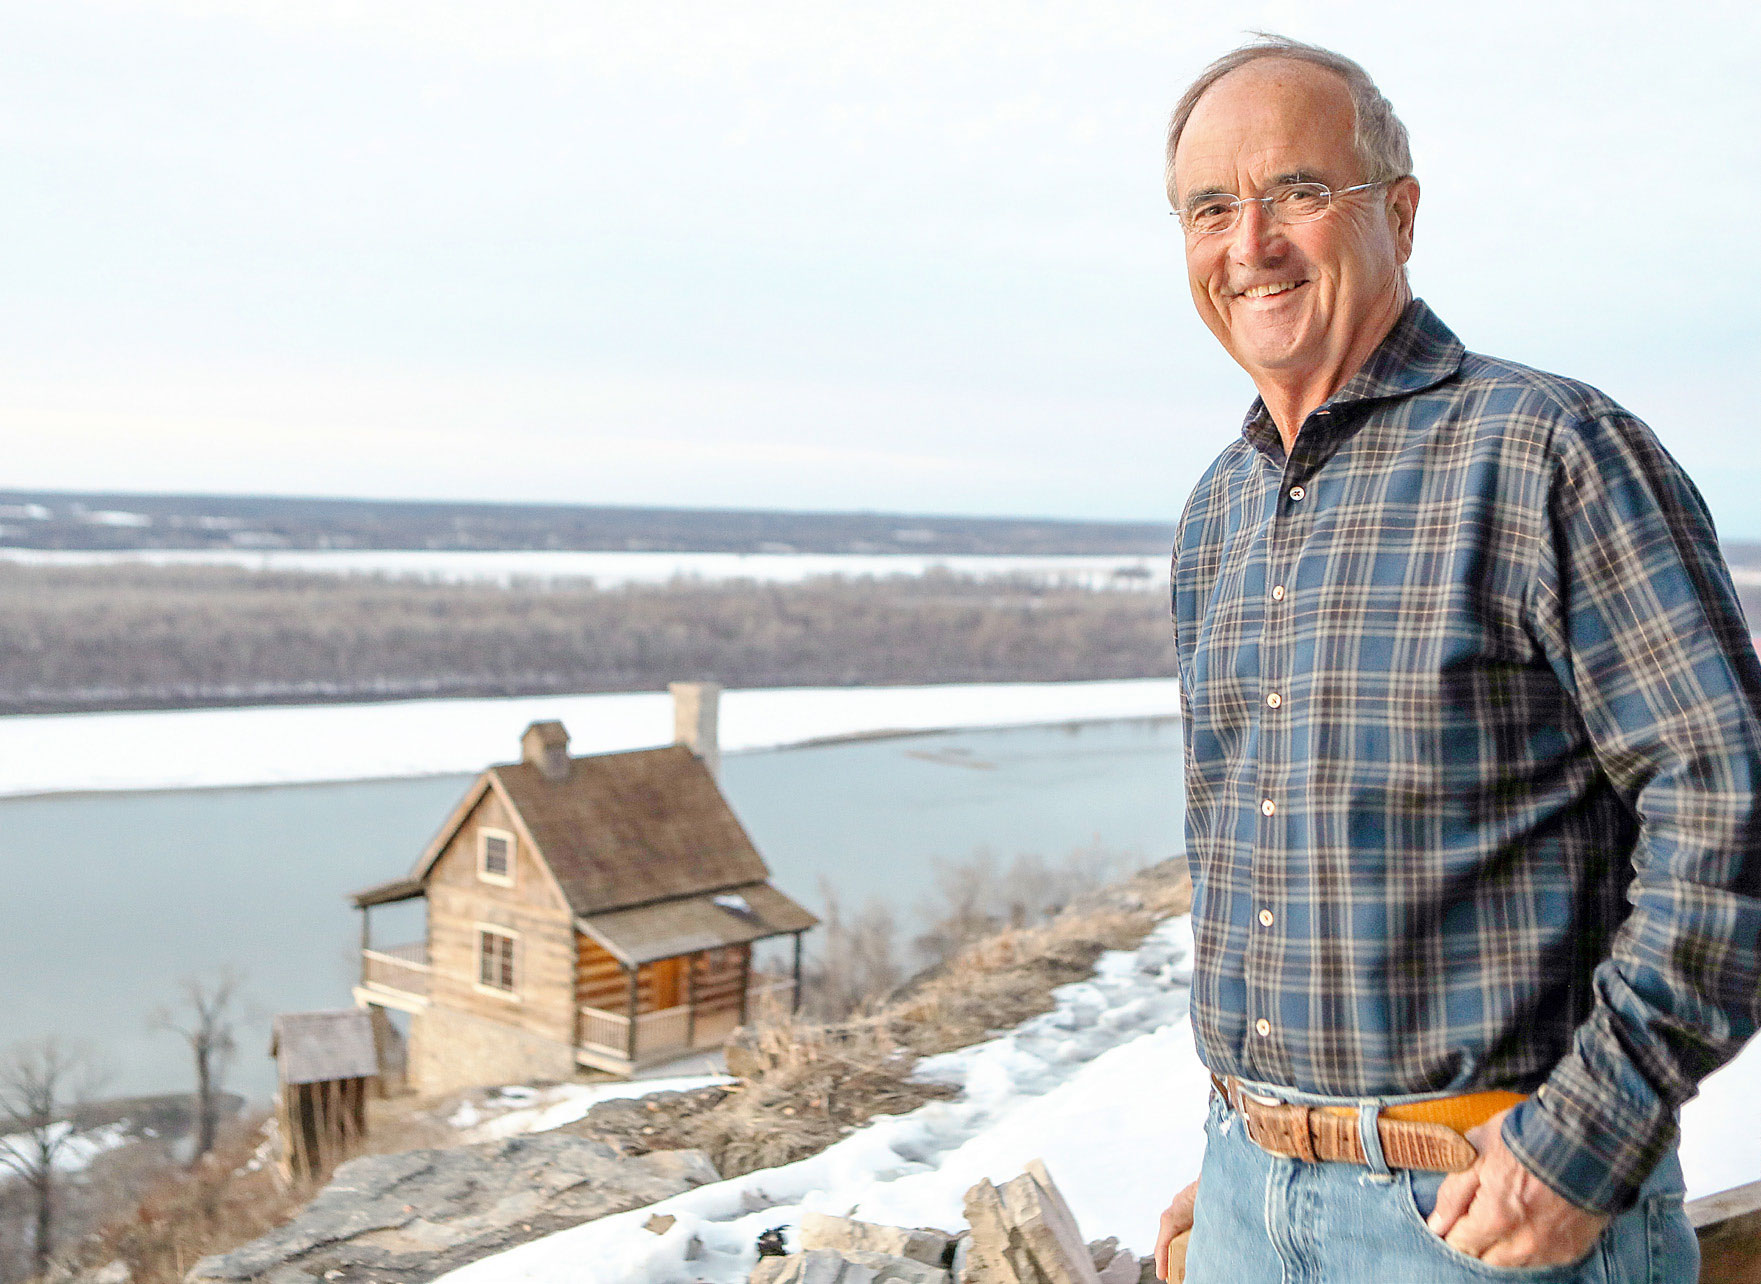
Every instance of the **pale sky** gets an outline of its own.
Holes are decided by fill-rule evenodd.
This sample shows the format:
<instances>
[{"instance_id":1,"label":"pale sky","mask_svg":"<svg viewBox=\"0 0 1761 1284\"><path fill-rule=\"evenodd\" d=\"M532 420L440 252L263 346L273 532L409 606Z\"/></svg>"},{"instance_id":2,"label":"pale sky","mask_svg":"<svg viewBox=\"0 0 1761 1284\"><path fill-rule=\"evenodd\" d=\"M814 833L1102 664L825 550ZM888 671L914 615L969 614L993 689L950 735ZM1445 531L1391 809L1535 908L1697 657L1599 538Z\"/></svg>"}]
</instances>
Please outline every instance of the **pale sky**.
<instances>
[{"instance_id":1,"label":"pale sky","mask_svg":"<svg viewBox=\"0 0 1761 1284\"><path fill-rule=\"evenodd\" d=\"M0 486L988 513L1172 521L1201 470L1237 430L1252 387L1195 319L1160 182L1167 110L1200 66L1259 26L1332 46L1364 62L1410 127L1422 193L1412 282L1468 346L1591 381L1643 416L1700 483L1725 536L1761 538L1761 443L1751 386L1760 355L1761 10L1751 5L1299 3L916 2L687 4L290 0L3 0L0 35Z\"/></svg>"}]
</instances>

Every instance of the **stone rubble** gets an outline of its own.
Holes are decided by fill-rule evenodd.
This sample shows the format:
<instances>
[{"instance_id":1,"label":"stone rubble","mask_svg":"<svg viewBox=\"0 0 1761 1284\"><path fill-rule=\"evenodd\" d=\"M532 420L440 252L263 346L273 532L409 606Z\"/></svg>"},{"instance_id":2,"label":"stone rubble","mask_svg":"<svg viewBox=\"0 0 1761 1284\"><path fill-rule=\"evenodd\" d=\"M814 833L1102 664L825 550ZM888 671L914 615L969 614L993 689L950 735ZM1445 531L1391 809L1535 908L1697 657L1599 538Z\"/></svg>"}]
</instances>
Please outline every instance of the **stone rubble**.
<instances>
[{"instance_id":1,"label":"stone rubble","mask_svg":"<svg viewBox=\"0 0 1761 1284\"><path fill-rule=\"evenodd\" d=\"M1023 1173L998 1187L985 1179L966 1192L965 1209L972 1230L957 1235L935 1229L891 1227L810 1212L802 1218L794 1254L761 1258L748 1284L1135 1284L1153 1277L1153 1264L1119 1248L1116 1238L1085 1244L1072 1213L1042 1161L1034 1159Z\"/></svg>"}]
</instances>

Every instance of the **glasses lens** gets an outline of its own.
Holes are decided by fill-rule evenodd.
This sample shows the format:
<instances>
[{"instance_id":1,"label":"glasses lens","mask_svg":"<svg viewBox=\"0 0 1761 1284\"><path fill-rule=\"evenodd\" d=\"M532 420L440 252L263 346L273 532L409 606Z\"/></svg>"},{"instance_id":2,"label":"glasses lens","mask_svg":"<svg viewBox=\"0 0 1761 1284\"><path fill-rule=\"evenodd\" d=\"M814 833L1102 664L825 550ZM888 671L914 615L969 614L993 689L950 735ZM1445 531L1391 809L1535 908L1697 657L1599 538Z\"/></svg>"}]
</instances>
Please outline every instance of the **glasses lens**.
<instances>
[{"instance_id":1,"label":"glasses lens","mask_svg":"<svg viewBox=\"0 0 1761 1284\"><path fill-rule=\"evenodd\" d=\"M1282 184L1268 193L1269 206L1275 217L1284 222L1290 223L1312 221L1322 216L1330 205L1331 193L1327 186L1317 183Z\"/></svg>"},{"instance_id":2,"label":"glasses lens","mask_svg":"<svg viewBox=\"0 0 1761 1284\"><path fill-rule=\"evenodd\" d=\"M1233 199L1218 196L1199 200L1188 206L1184 212L1183 221L1188 230L1201 235L1219 233L1228 230L1236 222L1238 207Z\"/></svg>"}]
</instances>

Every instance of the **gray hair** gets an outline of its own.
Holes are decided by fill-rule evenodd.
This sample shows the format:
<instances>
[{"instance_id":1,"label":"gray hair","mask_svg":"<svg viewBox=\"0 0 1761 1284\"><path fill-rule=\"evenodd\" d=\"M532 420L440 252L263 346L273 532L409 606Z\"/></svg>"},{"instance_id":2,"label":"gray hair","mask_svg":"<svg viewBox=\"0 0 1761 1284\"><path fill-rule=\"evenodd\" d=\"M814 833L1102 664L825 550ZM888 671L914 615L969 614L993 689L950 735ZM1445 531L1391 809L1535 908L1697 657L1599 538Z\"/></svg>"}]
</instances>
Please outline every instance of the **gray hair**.
<instances>
[{"instance_id":1,"label":"gray hair","mask_svg":"<svg viewBox=\"0 0 1761 1284\"><path fill-rule=\"evenodd\" d=\"M1186 90L1172 112L1167 138L1165 176L1170 202L1178 207L1179 199L1175 181L1175 152L1182 133L1200 98L1220 79L1243 66L1262 59L1283 59L1310 63L1335 73L1345 82L1354 107L1354 147L1365 172L1362 181L1380 182L1409 176L1412 166L1407 130L1365 70L1357 62L1324 48L1267 32L1255 32L1255 39L1213 61Z\"/></svg>"}]
</instances>

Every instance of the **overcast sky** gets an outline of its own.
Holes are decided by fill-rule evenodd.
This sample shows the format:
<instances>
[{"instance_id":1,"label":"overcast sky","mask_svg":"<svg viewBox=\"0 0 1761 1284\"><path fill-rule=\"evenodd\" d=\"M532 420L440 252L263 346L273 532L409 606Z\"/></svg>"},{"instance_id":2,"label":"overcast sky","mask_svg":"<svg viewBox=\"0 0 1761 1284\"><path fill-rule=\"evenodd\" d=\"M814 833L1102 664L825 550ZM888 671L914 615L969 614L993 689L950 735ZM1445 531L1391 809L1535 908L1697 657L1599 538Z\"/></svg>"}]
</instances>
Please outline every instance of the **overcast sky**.
<instances>
[{"instance_id":1,"label":"overcast sky","mask_svg":"<svg viewBox=\"0 0 1761 1284\"><path fill-rule=\"evenodd\" d=\"M1368 66L1411 129L1422 192L1413 283L1469 346L1592 381L1645 417L1703 487L1724 535L1761 538L1761 369L1761 8L1745 5L1570 4L934 2L686 4L276 0L6 1L0 21L0 486L1039 514L1172 521L1201 469L1234 435L1252 388L1194 317L1160 181L1166 113L1189 77L1255 26L1335 46Z\"/></svg>"}]
</instances>

